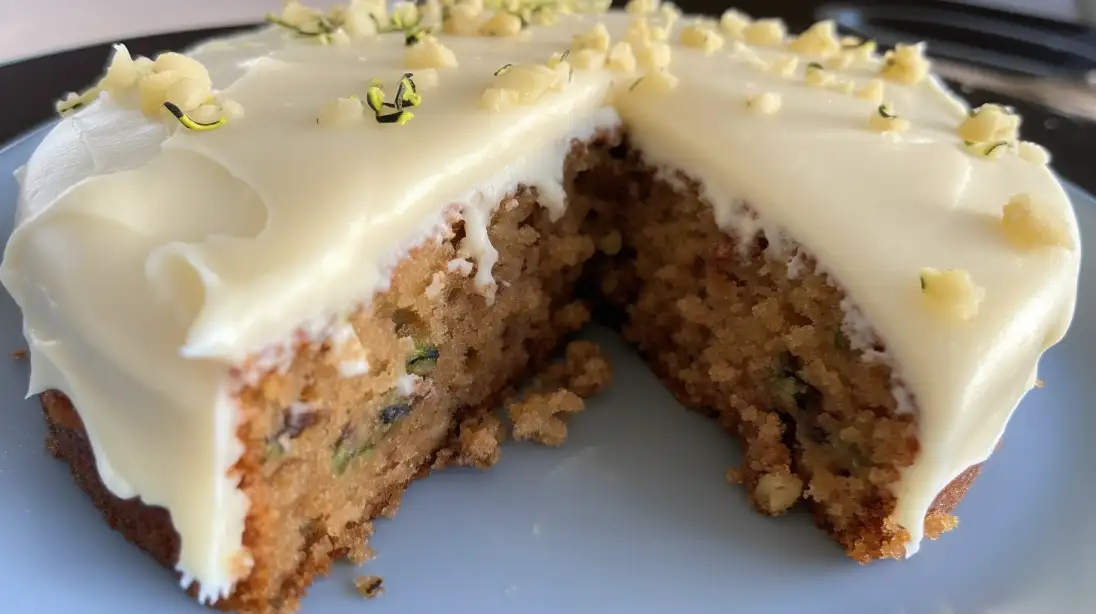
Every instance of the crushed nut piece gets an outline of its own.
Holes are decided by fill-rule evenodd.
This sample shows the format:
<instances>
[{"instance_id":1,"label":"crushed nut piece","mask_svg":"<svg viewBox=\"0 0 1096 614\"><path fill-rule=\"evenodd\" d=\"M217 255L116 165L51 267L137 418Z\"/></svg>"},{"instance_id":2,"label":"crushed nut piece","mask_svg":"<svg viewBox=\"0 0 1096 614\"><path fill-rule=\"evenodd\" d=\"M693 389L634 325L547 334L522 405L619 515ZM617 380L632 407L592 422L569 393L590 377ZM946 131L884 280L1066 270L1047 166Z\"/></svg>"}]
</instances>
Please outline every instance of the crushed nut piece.
<instances>
[{"instance_id":1,"label":"crushed nut piece","mask_svg":"<svg viewBox=\"0 0 1096 614\"><path fill-rule=\"evenodd\" d=\"M968 117L958 128L959 136L965 141L980 143L1003 141L1012 141L1017 139L1021 122L1021 117L1004 106L993 104L985 104L972 111Z\"/></svg>"},{"instance_id":2,"label":"crushed nut piece","mask_svg":"<svg viewBox=\"0 0 1096 614\"><path fill-rule=\"evenodd\" d=\"M847 52L852 56L854 64L863 64L868 62L875 58L878 46L875 40L868 40Z\"/></svg>"},{"instance_id":3,"label":"crushed nut piece","mask_svg":"<svg viewBox=\"0 0 1096 614\"><path fill-rule=\"evenodd\" d=\"M789 42L788 47L793 52L821 56L825 57L840 52L841 44L836 35L836 30L834 22L830 20L824 20L816 23L796 38Z\"/></svg>"},{"instance_id":4,"label":"crushed nut piece","mask_svg":"<svg viewBox=\"0 0 1096 614\"><path fill-rule=\"evenodd\" d=\"M221 109L225 117L229 119L238 119L244 117L245 113L244 107L236 101L231 99L229 100L225 100L221 105Z\"/></svg>"},{"instance_id":5,"label":"crushed nut piece","mask_svg":"<svg viewBox=\"0 0 1096 614\"><path fill-rule=\"evenodd\" d=\"M174 72L179 79L188 78L197 81L201 87L212 90L212 81L206 68L201 62L182 54L173 52L167 52L157 56L152 65L152 71L157 73Z\"/></svg>"},{"instance_id":6,"label":"crushed nut piece","mask_svg":"<svg viewBox=\"0 0 1096 614\"><path fill-rule=\"evenodd\" d=\"M414 74L414 80L417 90L420 92L432 90L438 86L439 79L437 70L430 68L416 70Z\"/></svg>"},{"instance_id":7,"label":"crushed nut piece","mask_svg":"<svg viewBox=\"0 0 1096 614\"><path fill-rule=\"evenodd\" d=\"M696 25L691 25L682 30L680 36L680 42L685 46L700 49L706 54L712 54L723 46L724 42L723 38L718 34L710 29Z\"/></svg>"},{"instance_id":8,"label":"crushed nut piece","mask_svg":"<svg viewBox=\"0 0 1096 614\"><path fill-rule=\"evenodd\" d=\"M777 46L782 44L786 36L786 26L782 20L773 18L758 19L746 26L743 30L743 34L746 41L751 44L762 46Z\"/></svg>"},{"instance_id":9,"label":"crushed nut piece","mask_svg":"<svg viewBox=\"0 0 1096 614\"><path fill-rule=\"evenodd\" d=\"M839 52L827 58L824 63L827 68L834 70L847 70L855 63L855 56L849 52Z\"/></svg>"},{"instance_id":10,"label":"crushed nut piece","mask_svg":"<svg viewBox=\"0 0 1096 614\"><path fill-rule=\"evenodd\" d=\"M981 303L985 296L985 290L974 284L970 276L966 271L953 269L942 271L927 267L920 270L920 282L922 294L933 307L945 315L961 320L969 320L977 314Z\"/></svg>"},{"instance_id":11,"label":"crushed nut piece","mask_svg":"<svg viewBox=\"0 0 1096 614\"><path fill-rule=\"evenodd\" d=\"M531 440L548 446L559 446L563 444L567 436L568 429L564 417L570 414L581 412L586 408L582 398L571 390L561 389L549 394L536 393L521 401L511 404L507 408L513 427L514 438L518 440Z\"/></svg>"},{"instance_id":12,"label":"crushed nut piece","mask_svg":"<svg viewBox=\"0 0 1096 614\"><path fill-rule=\"evenodd\" d=\"M199 82L189 78L183 78L175 81L168 87L165 97L165 101L173 103L185 112L189 112L194 110L203 105L212 92L208 89L204 89Z\"/></svg>"},{"instance_id":13,"label":"crushed nut piece","mask_svg":"<svg viewBox=\"0 0 1096 614\"><path fill-rule=\"evenodd\" d=\"M660 0L629 0L625 6L625 12L632 14L644 14L653 13L659 9Z\"/></svg>"},{"instance_id":14,"label":"crushed nut piece","mask_svg":"<svg viewBox=\"0 0 1096 614\"><path fill-rule=\"evenodd\" d=\"M811 63L807 65L804 76L805 83L809 86L819 88L823 88L832 84L835 78L832 74L825 70L821 64L815 63Z\"/></svg>"},{"instance_id":15,"label":"crushed nut piece","mask_svg":"<svg viewBox=\"0 0 1096 614\"><path fill-rule=\"evenodd\" d=\"M1066 223L1052 215L1047 207L1038 205L1029 193L1021 193L1013 196L1003 208L1001 222L1003 231L1010 242L1016 246L1028 250L1046 247L1063 247L1071 250L1073 241Z\"/></svg>"},{"instance_id":16,"label":"crushed nut piece","mask_svg":"<svg viewBox=\"0 0 1096 614\"><path fill-rule=\"evenodd\" d=\"M1018 144L1018 155L1023 159L1034 164L1045 165L1049 164L1051 159L1048 150L1040 145L1029 141L1020 141Z\"/></svg>"},{"instance_id":17,"label":"crushed nut piece","mask_svg":"<svg viewBox=\"0 0 1096 614\"><path fill-rule=\"evenodd\" d=\"M507 65L497 71L495 75L496 86L486 89L482 101L487 108L497 111L512 105L527 105L536 103L546 92L560 89L570 76L570 63L557 59L555 69L545 64L518 65Z\"/></svg>"},{"instance_id":18,"label":"crushed nut piece","mask_svg":"<svg viewBox=\"0 0 1096 614\"><path fill-rule=\"evenodd\" d=\"M897 116L892 103L883 103L876 108L869 117L869 126L874 130L881 132L891 132L898 133L903 132L909 129L910 125L909 121Z\"/></svg>"},{"instance_id":19,"label":"crushed nut piece","mask_svg":"<svg viewBox=\"0 0 1096 614\"><path fill-rule=\"evenodd\" d=\"M633 83L629 90L631 92L647 95L658 95L665 94L675 89L678 83L678 79L667 71L663 69L658 69L646 74Z\"/></svg>"},{"instance_id":20,"label":"crushed nut piece","mask_svg":"<svg viewBox=\"0 0 1096 614\"><path fill-rule=\"evenodd\" d=\"M579 70L598 70L604 67L606 60L606 53L604 52L590 48L588 49L583 49L573 52L570 57L575 68Z\"/></svg>"},{"instance_id":21,"label":"crushed nut piece","mask_svg":"<svg viewBox=\"0 0 1096 614\"><path fill-rule=\"evenodd\" d=\"M325 104L317 119L317 124L323 126L344 126L359 123L364 119L364 107L362 101L356 97L341 97Z\"/></svg>"},{"instance_id":22,"label":"crushed nut piece","mask_svg":"<svg viewBox=\"0 0 1096 614\"><path fill-rule=\"evenodd\" d=\"M633 47L638 67L648 70L653 70L662 69L668 66L671 61L671 48L666 42L649 42Z\"/></svg>"},{"instance_id":23,"label":"crushed nut piece","mask_svg":"<svg viewBox=\"0 0 1096 614\"><path fill-rule=\"evenodd\" d=\"M608 64L609 68L615 71L629 73L636 71L637 62L630 43L623 41L619 41L612 46L608 55Z\"/></svg>"},{"instance_id":24,"label":"crushed nut piece","mask_svg":"<svg viewBox=\"0 0 1096 614\"><path fill-rule=\"evenodd\" d=\"M574 35L570 49L574 53L581 50L590 49L603 52L607 52L611 41L609 33L604 23L599 22L594 28L585 33Z\"/></svg>"},{"instance_id":25,"label":"crushed nut piece","mask_svg":"<svg viewBox=\"0 0 1096 614\"><path fill-rule=\"evenodd\" d=\"M928 76L930 68L930 63L924 55L924 44L920 43L913 45L909 45L898 43L892 51L888 51L884 56L884 66L881 73L883 77L899 83L908 84L914 84L920 82Z\"/></svg>"},{"instance_id":26,"label":"crushed nut piece","mask_svg":"<svg viewBox=\"0 0 1096 614\"><path fill-rule=\"evenodd\" d=\"M768 67L773 73L783 77L789 77L795 73L799 63L799 59L794 56L788 56L776 59L771 62Z\"/></svg>"},{"instance_id":27,"label":"crushed nut piece","mask_svg":"<svg viewBox=\"0 0 1096 614\"><path fill-rule=\"evenodd\" d=\"M790 473L780 473L772 472L764 474L760 477L752 494L755 502L760 509L767 514L774 515L780 514L786 511L800 498L803 488L803 481L797 476Z\"/></svg>"},{"instance_id":28,"label":"crushed nut piece","mask_svg":"<svg viewBox=\"0 0 1096 614\"><path fill-rule=\"evenodd\" d=\"M373 599L384 593L383 580L380 576L358 576L354 581L357 590L365 599Z\"/></svg>"},{"instance_id":29,"label":"crushed nut piece","mask_svg":"<svg viewBox=\"0 0 1096 614\"><path fill-rule=\"evenodd\" d=\"M113 54L105 74L99 82L98 87L106 91L116 94L134 86L139 75L139 71L136 63L125 45L119 44L113 46Z\"/></svg>"},{"instance_id":30,"label":"crushed nut piece","mask_svg":"<svg viewBox=\"0 0 1096 614\"><path fill-rule=\"evenodd\" d=\"M759 114L766 115L776 114L782 106L782 98L779 93L769 92L765 92L747 98L746 107Z\"/></svg>"},{"instance_id":31,"label":"crushed nut piece","mask_svg":"<svg viewBox=\"0 0 1096 614\"><path fill-rule=\"evenodd\" d=\"M733 9L728 9L722 15L720 19L720 29L728 36L739 41L745 37L744 29L751 24L751 19L745 14Z\"/></svg>"},{"instance_id":32,"label":"crushed nut piece","mask_svg":"<svg viewBox=\"0 0 1096 614\"><path fill-rule=\"evenodd\" d=\"M517 35L522 29L522 23L520 17L511 13L499 11L497 12L481 26L480 31L483 35L504 37Z\"/></svg>"},{"instance_id":33,"label":"crushed nut piece","mask_svg":"<svg viewBox=\"0 0 1096 614\"><path fill-rule=\"evenodd\" d=\"M482 4L478 6L472 3L461 3L449 8L448 13L443 22L443 32L460 36L476 36L480 34L483 20Z\"/></svg>"},{"instance_id":34,"label":"crushed nut piece","mask_svg":"<svg viewBox=\"0 0 1096 614\"><path fill-rule=\"evenodd\" d=\"M442 68L456 67L458 63L454 53L438 41L437 37L429 36L423 36L418 43L408 46L405 51L404 62L405 67L411 69Z\"/></svg>"},{"instance_id":35,"label":"crushed nut piece","mask_svg":"<svg viewBox=\"0 0 1096 614\"><path fill-rule=\"evenodd\" d=\"M884 84L882 80L877 79L873 79L858 90L854 94L856 98L867 100L878 105L882 104L884 95Z\"/></svg>"}]
</instances>

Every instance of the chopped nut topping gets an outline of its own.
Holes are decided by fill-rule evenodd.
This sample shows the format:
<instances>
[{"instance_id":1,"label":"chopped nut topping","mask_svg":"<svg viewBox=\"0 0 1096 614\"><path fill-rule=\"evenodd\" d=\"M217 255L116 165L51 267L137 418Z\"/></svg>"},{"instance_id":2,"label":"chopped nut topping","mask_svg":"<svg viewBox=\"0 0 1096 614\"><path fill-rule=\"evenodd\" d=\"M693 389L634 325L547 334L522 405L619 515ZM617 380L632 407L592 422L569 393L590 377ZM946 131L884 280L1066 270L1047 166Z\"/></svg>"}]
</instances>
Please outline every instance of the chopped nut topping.
<instances>
[{"instance_id":1,"label":"chopped nut topping","mask_svg":"<svg viewBox=\"0 0 1096 614\"><path fill-rule=\"evenodd\" d=\"M777 46L783 43L786 35L786 28L783 20L772 18L755 20L743 29L743 35L748 43L761 46Z\"/></svg>"},{"instance_id":2,"label":"chopped nut topping","mask_svg":"<svg viewBox=\"0 0 1096 614\"><path fill-rule=\"evenodd\" d=\"M695 25L691 25L683 29L680 36L680 42L685 46L703 50L705 54L711 54L723 47L724 41L722 37L710 29Z\"/></svg>"},{"instance_id":3,"label":"chopped nut topping","mask_svg":"<svg viewBox=\"0 0 1096 614\"><path fill-rule=\"evenodd\" d=\"M1015 194L1003 208L1001 222L1004 233L1008 240L1019 248L1028 250L1046 247L1063 247L1072 250L1073 242L1068 227L1064 221L1050 214L1047 207L1038 205L1028 193Z\"/></svg>"},{"instance_id":4,"label":"chopped nut topping","mask_svg":"<svg viewBox=\"0 0 1096 614\"><path fill-rule=\"evenodd\" d=\"M854 59L854 63L864 63L874 58L878 47L876 41L872 40L867 40L858 46L850 50L848 53L850 53Z\"/></svg>"},{"instance_id":5,"label":"chopped nut topping","mask_svg":"<svg viewBox=\"0 0 1096 614\"><path fill-rule=\"evenodd\" d=\"M165 97L166 101L171 102L183 110L189 112L200 107L211 94L211 90L203 88L201 84L194 80L189 78L185 78L174 81L168 88Z\"/></svg>"},{"instance_id":6,"label":"chopped nut topping","mask_svg":"<svg viewBox=\"0 0 1096 614\"><path fill-rule=\"evenodd\" d=\"M613 45L608 54L608 64L609 68L615 71L628 73L635 72L637 63L635 56L629 43L624 41L619 41Z\"/></svg>"},{"instance_id":7,"label":"chopped nut topping","mask_svg":"<svg viewBox=\"0 0 1096 614\"><path fill-rule=\"evenodd\" d=\"M979 307L985 296L985 290L974 284L969 274L962 270L948 270L942 271L932 268L923 268L920 272L920 282L922 294L932 307L947 316L962 320L969 320L978 313Z\"/></svg>"},{"instance_id":8,"label":"chopped nut topping","mask_svg":"<svg viewBox=\"0 0 1096 614\"><path fill-rule=\"evenodd\" d=\"M745 35L744 31L746 27L750 25L751 19L745 14L733 9L728 9L722 15L720 19L720 29L728 36L737 40L743 39Z\"/></svg>"},{"instance_id":9,"label":"chopped nut topping","mask_svg":"<svg viewBox=\"0 0 1096 614\"><path fill-rule=\"evenodd\" d=\"M221 109L225 117L229 119L238 119L244 117L245 113L244 107L239 103L233 100L225 100L221 105Z\"/></svg>"},{"instance_id":10,"label":"chopped nut topping","mask_svg":"<svg viewBox=\"0 0 1096 614\"><path fill-rule=\"evenodd\" d=\"M138 90L141 109L145 115L154 116L159 112L163 105L167 101L168 91L175 82L181 78L177 71L166 71L164 72L151 72L141 75L138 80Z\"/></svg>"},{"instance_id":11,"label":"chopped nut topping","mask_svg":"<svg viewBox=\"0 0 1096 614\"><path fill-rule=\"evenodd\" d=\"M846 70L852 66L855 60L854 53L843 51L834 54L825 60L825 65L829 68L835 70Z\"/></svg>"},{"instance_id":12,"label":"chopped nut topping","mask_svg":"<svg viewBox=\"0 0 1096 614\"><path fill-rule=\"evenodd\" d=\"M757 113L764 115L769 115L777 113L782 105L782 98L779 93L767 92L752 96L747 99L746 106Z\"/></svg>"},{"instance_id":13,"label":"chopped nut topping","mask_svg":"<svg viewBox=\"0 0 1096 614\"><path fill-rule=\"evenodd\" d=\"M570 63L558 59L554 68L543 64L517 65L507 65L495 72L495 85L485 91L482 99L484 106L493 111L498 111L508 106L535 104L547 91L559 89L568 79L570 70Z\"/></svg>"},{"instance_id":14,"label":"chopped nut topping","mask_svg":"<svg viewBox=\"0 0 1096 614\"><path fill-rule=\"evenodd\" d=\"M358 37L371 36L377 34L378 28L378 18L383 16L384 6L368 0L350 0L349 5L333 8L331 12L331 19L341 24L343 30L352 37ZM379 11L382 15L376 15Z\"/></svg>"},{"instance_id":15,"label":"chopped nut topping","mask_svg":"<svg viewBox=\"0 0 1096 614\"><path fill-rule=\"evenodd\" d=\"M611 42L609 33L604 24L599 22L596 26L584 34L574 35L570 51L575 52L586 49L591 49L603 52L607 52Z\"/></svg>"},{"instance_id":16,"label":"chopped nut topping","mask_svg":"<svg viewBox=\"0 0 1096 614\"><path fill-rule=\"evenodd\" d=\"M875 79L870 81L858 90L855 91L854 97L870 101L876 104L881 104L884 96L884 83L880 79Z\"/></svg>"},{"instance_id":17,"label":"chopped nut topping","mask_svg":"<svg viewBox=\"0 0 1096 614\"><path fill-rule=\"evenodd\" d=\"M930 62L924 57L924 43L912 45L898 44L893 51L888 51L884 56L884 66L881 73L883 77L896 82L906 84L915 84L927 77L930 69Z\"/></svg>"},{"instance_id":18,"label":"chopped nut topping","mask_svg":"<svg viewBox=\"0 0 1096 614\"><path fill-rule=\"evenodd\" d=\"M660 0L629 0L625 6L625 12L632 14L646 14L653 13L659 9Z\"/></svg>"},{"instance_id":19,"label":"chopped nut topping","mask_svg":"<svg viewBox=\"0 0 1096 614\"><path fill-rule=\"evenodd\" d=\"M1028 141L1020 141L1018 144L1018 155L1023 159L1029 162L1042 165L1050 164L1050 154L1045 148L1038 144Z\"/></svg>"},{"instance_id":20,"label":"chopped nut topping","mask_svg":"<svg viewBox=\"0 0 1096 614\"><path fill-rule=\"evenodd\" d=\"M97 88L91 88L79 94L72 92L68 93L64 98L55 103L55 111L60 115L64 116L76 111L85 106L93 101L99 96L100 92Z\"/></svg>"},{"instance_id":21,"label":"chopped nut topping","mask_svg":"<svg viewBox=\"0 0 1096 614\"><path fill-rule=\"evenodd\" d=\"M135 86L139 73L138 67L125 45L118 44L113 46L113 54L105 74L97 86L101 89L115 94Z\"/></svg>"},{"instance_id":22,"label":"chopped nut topping","mask_svg":"<svg viewBox=\"0 0 1096 614\"><path fill-rule=\"evenodd\" d=\"M522 27L521 18L515 14L500 11L496 13L481 26L480 31L482 34L490 36L515 36L521 31Z\"/></svg>"},{"instance_id":23,"label":"chopped nut topping","mask_svg":"<svg viewBox=\"0 0 1096 614\"><path fill-rule=\"evenodd\" d=\"M482 104L491 111L500 111L507 107L517 104L518 97L515 91L494 87L485 89L482 99Z\"/></svg>"},{"instance_id":24,"label":"chopped nut topping","mask_svg":"<svg viewBox=\"0 0 1096 614\"><path fill-rule=\"evenodd\" d=\"M783 77L788 77L794 74L799 65L799 59L794 56L787 56L773 60L771 64L769 64L769 69L776 74Z\"/></svg>"},{"instance_id":25,"label":"chopped nut topping","mask_svg":"<svg viewBox=\"0 0 1096 614\"><path fill-rule=\"evenodd\" d=\"M958 128L959 136L965 141L980 143L1003 141L1012 141L1017 139L1022 118L1009 109L1000 105L992 104L985 104L972 111L970 115Z\"/></svg>"},{"instance_id":26,"label":"chopped nut topping","mask_svg":"<svg viewBox=\"0 0 1096 614\"><path fill-rule=\"evenodd\" d=\"M667 93L676 88L679 80L674 76L664 69L656 69L642 76L630 86L629 91L639 94L650 95L659 95Z\"/></svg>"},{"instance_id":27,"label":"chopped nut topping","mask_svg":"<svg viewBox=\"0 0 1096 614\"><path fill-rule=\"evenodd\" d=\"M874 130L881 132L903 132L909 129L910 125L909 121L901 118L897 116L893 109L893 104L889 103L882 103L871 115L869 121L869 126Z\"/></svg>"},{"instance_id":28,"label":"chopped nut topping","mask_svg":"<svg viewBox=\"0 0 1096 614\"><path fill-rule=\"evenodd\" d=\"M828 56L838 53L842 47L837 37L834 22L830 20L824 20L816 23L796 38L789 42L788 47L791 51L799 53L822 56Z\"/></svg>"},{"instance_id":29,"label":"chopped nut topping","mask_svg":"<svg viewBox=\"0 0 1096 614\"><path fill-rule=\"evenodd\" d=\"M579 70L598 70L604 67L606 60L606 53L595 49L581 49L571 54L572 62L575 68Z\"/></svg>"},{"instance_id":30,"label":"chopped nut topping","mask_svg":"<svg viewBox=\"0 0 1096 614\"><path fill-rule=\"evenodd\" d=\"M804 78L805 82L808 86L821 88L826 87L832 84L835 78L831 73L827 72L821 64L815 63L809 63L806 68Z\"/></svg>"},{"instance_id":31,"label":"chopped nut topping","mask_svg":"<svg viewBox=\"0 0 1096 614\"><path fill-rule=\"evenodd\" d=\"M637 46L633 43L633 48L638 66L644 69L649 70L661 69L666 67L670 64L672 55L671 48L666 42L650 42Z\"/></svg>"},{"instance_id":32,"label":"chopped nut topping","mask_svg":"<svg viewBox=\"0 0 1096 614\"><path fill-rule=\"evenodd\" d=\"M449 8L448 13L443 22L443 31L448 34L463 36L476 36L480 34L483 17L482 7L469 3L461 3Z\"/></svg>"},{"instance_id":33,"label":"chopped nut topping","mask_svg":"<svg viewBox=\"0 0 1096 614\"><path fill-rule=\"evenodd\" d=\"M317 119L317 124L323 126L344 126L359 123L364 119L364 107L362 101L356 97L340 97L324 105Z\"/></svg>"},{"instance_id":34,"label":"chopped nut topping","mask_svg":"<svg viewBox=\"0 0 1096 614\"><path fill-rule=\"evenodd\" d=\"M651 27L648 18L640 16L631 21L626 31L625 38L629 42L634 46L646 45L652 41Z\"/></svg>"},{"instance_id":35,"label":"chopped nut topping","mask_svg":"<svg viewBox=\"0 0 1096 614\"><path fill-rule=\"evenodd\" d=\"M454 53L442 44L434 36L424 36L418 43L405 48L404 67L411 69L442 68L456 67L458 63Z\"/></svg>"}]
</instances>

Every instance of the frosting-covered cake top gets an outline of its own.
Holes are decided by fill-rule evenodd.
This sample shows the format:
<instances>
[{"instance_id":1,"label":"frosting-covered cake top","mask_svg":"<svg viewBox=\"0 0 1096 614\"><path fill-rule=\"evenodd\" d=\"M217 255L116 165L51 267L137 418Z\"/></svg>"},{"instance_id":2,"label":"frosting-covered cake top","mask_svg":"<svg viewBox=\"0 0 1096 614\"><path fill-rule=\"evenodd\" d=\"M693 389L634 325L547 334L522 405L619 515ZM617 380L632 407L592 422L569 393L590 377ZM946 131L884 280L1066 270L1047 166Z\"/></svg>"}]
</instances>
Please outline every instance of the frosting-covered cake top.
<instances>
[{"instance_id":1,"label":"frosting-covered cake top","mask_svg":"<svg viewBox=\"0 0 1096 614\"><path fill-rule=\"evenodd\" d=\"M730 10L718 20L683 18L670 6L634 1L627 12L602 13L572 1L401 5L391 14L379 3L359 1L325 14L291 2L268 29L204 44L189 53L134 59L120 46L99 86L61 102L63 114L23 172L18 226L8 244L0 276L23 310L33 369L31 392L57 388L71 397L87 428L103 480L112 492L168 508L183 542L178 566L187 582L199 580L206 600L227 594L250 566L241 540L248 503L229 470L241 454L232 394L241 369L302 334L316 337L387 285L389 271L412 247L437 234L451 214L462 216L468 233L460 248L476 265L476 281L490 299L495 252L485 232L495 204L519 183L536 187L544 206L563 212L562 162L572 140L622 123L649 160L697 179L721 226L742 235L764 228L776 255L783 235L806 248L849 295L845 333L867 355L872 330L885 340L901 404L918 410L922 454L899 483L897 520L911 532L914 552L925 513L938 491L967 467L988 457L1021 396L1034 384L1037 359L1064 334L1072 314L1080 250L1073 213L1039 146L1018 140L1019 118L1004 106L969 110L931 78L921 46L901 46L881 57L870 42L838 37L827 21L791 38L779 20L753 20Z\"/></svg>"}]
</instances>

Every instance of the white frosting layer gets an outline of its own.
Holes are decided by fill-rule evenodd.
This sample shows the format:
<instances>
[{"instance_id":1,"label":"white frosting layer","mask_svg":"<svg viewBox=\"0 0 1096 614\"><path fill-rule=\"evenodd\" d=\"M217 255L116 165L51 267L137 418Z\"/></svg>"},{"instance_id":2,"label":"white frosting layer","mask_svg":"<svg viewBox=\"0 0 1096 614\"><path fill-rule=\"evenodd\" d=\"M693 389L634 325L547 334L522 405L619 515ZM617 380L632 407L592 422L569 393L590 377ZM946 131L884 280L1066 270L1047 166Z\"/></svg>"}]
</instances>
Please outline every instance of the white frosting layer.
<instances>
[{"instance_id":1,"label":"white frosting layer","mask_svg":"<svg viewBox=\"0 0 1096 614\"><path fill-rule=\"evenodd\" d=\"M1065 333L1072 313L1079 260L1076 224L1066 196L1047 168L1008 154L996 160L978 159L965 152L956 131L966 109L931 80L908 86L887 83L887 97L913 127L900 135L877 133L867 126L876 103L803 84L803 65L789 78L759 68L751 50L731 47L709 54L675 44L671 71L681 83L664 95L616 92L612 107L603 106L614 80L627 86L636 77L603 71L576 71L573 82L532 105L487 112L480 97L502 64L538 63L569 46L572 36L603 20L617 41L628 27L626 15L569 17L558 27L533 29L530 39L440 37L456 56L460 67L443 70L407 125L316 126L319 109L338 96L364 96L370 78L381 77L390 91L403 70L403 37L387 35L329 47L303 43L269 30L205 46L192 54L208 67L221 96L240 102L247 114L212 132L194 133L150 119L106 96L57 124L27 164L17 228L8 245L0 275L24 313L32 360L31 393L57 388L72 398L88 430L100 473L111 492L168 508L183 541L178 570L201 583L204 600L226 595L249 566L241 541L248 504L229 471L240 455L230 369L255 353L285 343L302 324L315 331L387 286L389 270L409 249L438 231L448 205L462 204L470 259L477 263L476 280L489 293L494 250L485 235L492 208L518 182L539 187L548 207L558 212L562 163L571 141L623 120L650 161L681 170L701 183L722 227L740 233L763 229L773 241L784 232L804 246L845 289L863 319L887 344L887 358L902 376L897 396L918 409L922 453L898 486L898 521L914 535L907 552L916 551L925 512L940 489L969 466L988 458L1017 402L1034 383L1037 359ZM1075 248L1020 251L1005 240L998 223L1002 206L1017 192L1027 192L1067 223ZM918 271L924 267L966 270L986 294L974 319L952 322L927 308L919 293ZM761 92L780 93L783 108L769 116L746 109L745 99ZM845 75L862 83L879 71L875 63ZM760 218L741 216L740 203L748 202ZM369 365L361 360L346 369L363 373Z\"/></svg>"}]
</instances>

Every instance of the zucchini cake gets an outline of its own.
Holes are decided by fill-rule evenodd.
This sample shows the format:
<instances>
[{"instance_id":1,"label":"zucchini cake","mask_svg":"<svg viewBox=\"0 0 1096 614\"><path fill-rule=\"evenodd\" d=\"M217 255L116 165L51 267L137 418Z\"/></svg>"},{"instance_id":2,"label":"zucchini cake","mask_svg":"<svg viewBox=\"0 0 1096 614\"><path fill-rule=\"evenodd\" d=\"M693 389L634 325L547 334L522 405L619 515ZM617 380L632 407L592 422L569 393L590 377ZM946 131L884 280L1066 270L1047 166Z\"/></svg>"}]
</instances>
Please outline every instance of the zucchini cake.
<instances>
[{"instance_id":1,"label":"zucchini cake","mask_svg":"<svg viewBox=\"0 0 1096 614\"><path fill-rule=\"evenodd\" d=\"M119 45L100 83L59 102L60 119L20 173L19 217L2 265L2 281L21 307L32 360L30 394L41 394L53 454L65 462L112 526L179 574L183 587L206 604L252 614L293 611L310 583L340 557L362 556L374 516L393 513L410 481L448 463L490 465L498 456L496 407L595 311L608 314L685 406L709 413L743 444L745 460L728 477L745 485L757 510L776 516L800 501L858 562L912 556L923 541L955 526L952 510L994 449L1018 401L1035 385L1038 358L1065 334L1074 308L1080 240L1071 206L1039 146L1019 139L1020 117L999 104L970 109L936 81L920 44L879 52L873 42L838 36L827 21L793 37L777 19L753 19L730 9L718 19L688 17L658 0L634 0L624 12L577 0L395 5L357 0L326 13L289 1L267 28L153 58L133 57ZM562 442L564 417L582 402L565 389L512 405L529 437L545 422L549 444ZM575 346L575 361L597 351Z\"/></svg>"}]
</instances>

